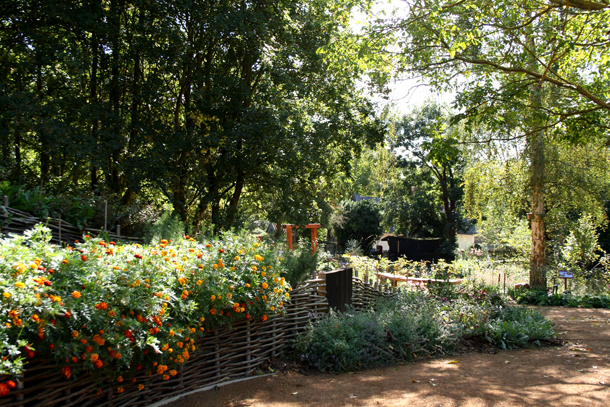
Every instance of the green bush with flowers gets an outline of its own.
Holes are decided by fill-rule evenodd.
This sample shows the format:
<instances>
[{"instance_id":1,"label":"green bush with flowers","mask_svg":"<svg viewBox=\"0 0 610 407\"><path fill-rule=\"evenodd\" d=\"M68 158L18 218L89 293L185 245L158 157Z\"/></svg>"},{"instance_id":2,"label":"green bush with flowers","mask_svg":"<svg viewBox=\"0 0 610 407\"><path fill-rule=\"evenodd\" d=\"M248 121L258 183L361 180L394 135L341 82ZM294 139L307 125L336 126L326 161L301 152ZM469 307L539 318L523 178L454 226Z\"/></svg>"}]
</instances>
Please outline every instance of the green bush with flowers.
<instances>
[{"instance_id":1,"label":"green bush with flowers","mask_svg":"<svg viewBox=\"0 0 610 407\"><path fill-rule=\"evenodd\" d=\"M122 380L142 370L161 375L166 380L177 373L177 368L189 359L189 353L196 350L196 340L210 330L242 320L266 320L271 315L281 313L291 288L284 278L280 248L260 242L253 237L226 235L221 239L199 242L187 236L177 241L162 240L158 243L147 246L136 244L119 244L85 236L84 241L67 248L49 244L51 236L49 228L38 226L22 236L0 239L0 354L2 358L0 375L17 375L23 372L26 361L42 353L53 357L65 377L87 372L103 380ZM7 392L4 382L0 393Z\"/></svg>"}]
</instances>

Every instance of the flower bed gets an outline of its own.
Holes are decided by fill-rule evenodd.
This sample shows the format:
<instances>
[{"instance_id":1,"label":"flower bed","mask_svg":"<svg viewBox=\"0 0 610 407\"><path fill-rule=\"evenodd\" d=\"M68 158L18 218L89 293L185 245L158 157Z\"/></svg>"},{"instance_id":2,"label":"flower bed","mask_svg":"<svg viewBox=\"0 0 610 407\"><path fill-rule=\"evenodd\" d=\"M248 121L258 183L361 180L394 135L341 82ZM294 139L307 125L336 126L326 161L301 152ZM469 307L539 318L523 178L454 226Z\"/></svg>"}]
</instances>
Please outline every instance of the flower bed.
<instances>
[{"instance_id":1,"label":"flower bed","mask_svg":"<svg viewBox=\"0 0 610 407\"><path fill-rule=\"evenodd\" d=\"M4 377L0 385L0 395L6 396L25 368L25 362L34 366L57 365L57 378L45 369L44 377L36 378L28 367L29 380L41 380L49 383L62 377L77 382L82 374L92 378L95 387L103 383L113 383L111 391L119 394L132 387L144 392L148 384L142 378L156 376L160 382L172 382L183 376L183 365L197 349L199 339L207 332L223 326L258 321L263 322L273 315L283 313L290 288L283 278L283 271L278 250L247 237L225 236L222 241L218 240L201 243L187 237L177 242L162 241L153 246L121 245L87 237L73 247L63 248L48 244L50 234L49 229L39 226L24 235L0 240L0 330L1 373ZM67 399L75 398L73 392Z\"/></svg>"}]
</instances>

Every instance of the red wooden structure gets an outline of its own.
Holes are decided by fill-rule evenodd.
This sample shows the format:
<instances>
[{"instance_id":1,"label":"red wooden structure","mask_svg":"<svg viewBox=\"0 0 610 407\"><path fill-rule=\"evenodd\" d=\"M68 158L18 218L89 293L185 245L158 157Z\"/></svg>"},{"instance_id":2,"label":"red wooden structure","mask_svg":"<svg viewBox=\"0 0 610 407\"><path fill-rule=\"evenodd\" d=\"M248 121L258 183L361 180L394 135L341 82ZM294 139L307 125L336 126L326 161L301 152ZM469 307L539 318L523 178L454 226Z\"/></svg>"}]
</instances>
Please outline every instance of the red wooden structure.
<instances>
[{"instance_id":1,"label":"red wooden structure","mask_svg":"<svg viewBox=\"0 0 610 407\"><path fill-rule=\"evenodd\" d=\"M293 248L293 239L292 230L293 228L297 229L300 227L304 227L307 229L311 229L311 235L312 253L316 254L317 248L317 229L322 226L319 224L298 225L290 224L284 224L282 228L286 230L287 236L287 240L290 250L294 249Z\"/></svg>"}]
</instances>

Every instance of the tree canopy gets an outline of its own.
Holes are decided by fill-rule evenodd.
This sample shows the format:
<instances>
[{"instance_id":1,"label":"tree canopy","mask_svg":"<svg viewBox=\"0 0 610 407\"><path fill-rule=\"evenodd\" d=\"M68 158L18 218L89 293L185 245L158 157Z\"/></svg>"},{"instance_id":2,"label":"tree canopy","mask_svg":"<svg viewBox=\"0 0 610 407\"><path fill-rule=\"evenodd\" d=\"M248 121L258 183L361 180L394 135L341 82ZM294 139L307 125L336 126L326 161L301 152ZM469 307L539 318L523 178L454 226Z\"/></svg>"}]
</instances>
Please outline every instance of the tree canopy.
<instances>
[{"instance_id":1,"label":"tree canopy","mask_svg":"<svg viewBox=\"0 0 610 407\"><path fill-rule=\"evenodd\" d=\"M2 171L15 182L28 183L55 190L82 190L103 189L118 195L124 204L146 191L159 191L183 219L194 225L203 220L230 227L244 193L274 194L280 202L294 196L296 210L311 203L328 172L347 170L351 156L382 136L382 123L375 117L372 103L356 88L356 75L344 75L318 50L332 42L336 36L349 37L348 17L351 8L340 1L260 1L250 2L190 0L171 1L105 0L90 2L23 0L3 3L0 10L0 146L3 159Z\"/></svg>"}]
</instances>

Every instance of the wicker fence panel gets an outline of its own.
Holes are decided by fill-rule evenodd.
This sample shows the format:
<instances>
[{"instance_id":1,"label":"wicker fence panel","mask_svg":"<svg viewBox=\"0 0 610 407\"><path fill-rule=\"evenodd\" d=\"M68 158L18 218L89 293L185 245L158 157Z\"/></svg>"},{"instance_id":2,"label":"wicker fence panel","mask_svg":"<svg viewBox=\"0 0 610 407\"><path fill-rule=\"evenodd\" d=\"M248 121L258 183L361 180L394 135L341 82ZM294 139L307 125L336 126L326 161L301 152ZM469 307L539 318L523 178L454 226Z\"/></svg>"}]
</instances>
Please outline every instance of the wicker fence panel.
<instances>
[{"instance_id":1,"label":"wicker fence panel","mask_svg":"<svg viewBox=\"0 0 610 407\"><path fill-rule=\"evenodd\" d=\"M31 229L36 225L42 223L51 229L52 237L51 242L57 244L61 242L71 244L78 240L82 241L83 234L88 233L96 236L100 234L102 230L90 228L86 228L82 230L62 220L53 218L41 219L24 212L11 208L2 206L0 209L0 231L3 233L23 234L24 231ZM124 240L141 243L142 239L136 237L120 236L110 232L105 232L111 239L118 240Z\"/></svg>"}]
</instances>

